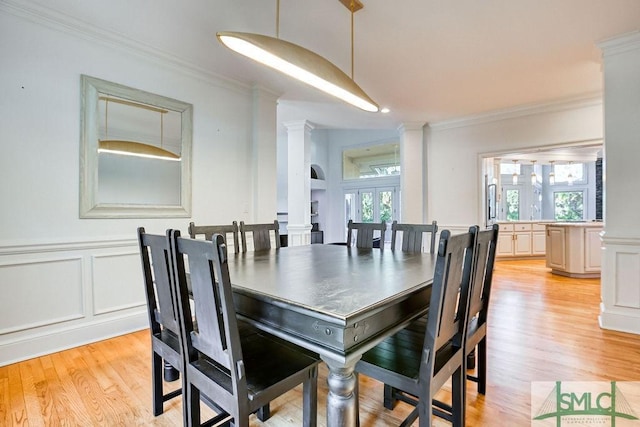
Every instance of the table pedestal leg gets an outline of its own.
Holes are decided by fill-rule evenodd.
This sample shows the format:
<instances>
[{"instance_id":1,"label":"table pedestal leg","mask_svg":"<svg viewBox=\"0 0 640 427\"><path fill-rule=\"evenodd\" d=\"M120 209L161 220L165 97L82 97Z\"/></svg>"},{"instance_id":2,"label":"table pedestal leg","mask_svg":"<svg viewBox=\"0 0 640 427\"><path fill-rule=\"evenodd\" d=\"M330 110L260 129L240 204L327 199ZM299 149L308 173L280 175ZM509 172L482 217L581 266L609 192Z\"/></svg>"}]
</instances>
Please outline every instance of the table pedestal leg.
<instances>
[{"instance_id":1,"label":"table pedestal leg","mask_svg":"<svg viewBox=\"0 0 640 427\"><path fill-rule=\"evenodd\" d=\"M356 427L359 425L358 420L358 397L355 392L357 379L354 373L354 368L358 359L349 362L345 364L326 357L322 357L323 361L328 365L329 373L327 378L329 391L327 397L327 427L339 426L344 427Z\"/></svg>"}]
</instances>

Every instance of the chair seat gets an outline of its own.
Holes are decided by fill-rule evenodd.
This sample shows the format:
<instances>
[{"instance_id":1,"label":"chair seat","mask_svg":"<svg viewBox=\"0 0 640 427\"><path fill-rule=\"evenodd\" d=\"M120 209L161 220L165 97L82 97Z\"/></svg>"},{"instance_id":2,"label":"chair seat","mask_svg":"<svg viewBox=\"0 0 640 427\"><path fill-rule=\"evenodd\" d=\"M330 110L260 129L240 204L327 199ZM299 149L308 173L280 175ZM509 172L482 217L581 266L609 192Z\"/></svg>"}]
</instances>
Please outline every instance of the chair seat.
<instances>
[{"instance_id":1,"label":"chair seat","mask_svg":"<svg viewBox=\"0 0 640 427\"><path fill-rule=\"evenodd\" d=\"M405 328L394 335L386 339L378 345L364 354L360 362L359 371L366 375L367 371L366 364L373 365L396 373L403 377L415 379L417 384L426 329L426 316L418 319ZM450 342L437 352L434 364L434 377L439 375L441 370L459 349Z\"/></svg>"},{"instance_id":2,"label":"chair seat","mask_svg":"<svg viewBox=\"0 0 640 427\"><path fill-rule=\"evenodd\" d=\"M171 331L167 329L163 329L158 333L153 333L153 337L179 354L180 352L180 345L179 338L176 334Z\"/></svg>"},{"instance_id":3,"label":"chair seat","mask_svg":"<svg viewBox=\"0 0 640 427\"><path fill-rule=\"evenodd\" d=\"M319 362L312 355L303 353L288 346L273 337L268 336L256 329L244 328L241 338L241 343L243 351L245 371L249 395L249 399L253 400L255 396L279 384L284 379L306 371L312 365ZM228 392L232 393L232 381L229 371L206 358L202 358L190 364L220 384Z\"/></svg>"}]
</instances>

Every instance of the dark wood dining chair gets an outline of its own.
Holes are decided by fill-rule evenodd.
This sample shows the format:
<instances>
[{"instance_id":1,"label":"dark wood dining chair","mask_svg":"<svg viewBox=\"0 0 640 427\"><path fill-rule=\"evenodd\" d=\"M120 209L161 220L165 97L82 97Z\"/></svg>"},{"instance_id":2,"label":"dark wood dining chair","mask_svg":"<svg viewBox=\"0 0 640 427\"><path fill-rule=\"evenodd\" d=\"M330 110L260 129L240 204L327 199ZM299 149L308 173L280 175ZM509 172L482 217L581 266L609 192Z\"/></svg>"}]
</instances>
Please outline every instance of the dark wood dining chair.
<instances>
[{"instance_id":1,"label":"dark wood dining chair","mask_svg":"<svg viewBox=\"0 0 640 427\"><path fill-rule=\"evenodd\" d=\"M429 247L430 248L429 252L434 254L435 250L436 237L438 228L437 223L435 220L430 224L411 224L399 223L394 220L391 227L392 236L391 241L391 249L396 250L397 237L399 233L401 237L401 250L407 252L423 252L423 237L426 232L429 236L430 240Z\"/></svg>"},{"instance_id":2,"label":"dark wood dining chair","mask_svg":"<svg viewBox=\"0 0 640 427\"><path fill-rule=\"evenodd\" d=\"M474 226L466 233L451 236L448 230L442 231L439 242L428 315L395 334L365 353L355 367L356 373L367 375L386 384L384 406L392 410L398 399L416 407L400 425L409 427L417 418L421 427L432 425L432 416L437 409L432 406L433 396L451 378L452 410L450 420L455 427L464 427L465 415L464 395L465 371L464 339L466 331L469 297L475 246L478 227Z\"/></svg>"},{"instance_id":3,"label":"dark wood dining chair","mask_svg":"<svg viewBox=\"0 0 640 427\"><path fill-rule=\"evenodd\" d=\"M156 417L163 413L163 403L168 400L180 395L183 390L179 389L168 393L164 393L163 376L163 361L169 364L168 369L175 369L179 372L183 372L182 354L179 339L180 330L176 315L177 308L170 284L170 250L168 237L164 235L146 234L144 227L139 227L137 233L142 265L151 336L152 360L152 388L153 412Z\"/></svg>"},{"instance_id":4,"label":"dark wood dining chair","mask_svg":"<svg viewBox=\"0 0 640 427\"><path fill-rule=\"evenodd\" d=\"M181 330L180 337L185 358L186 383L184 387L186 395L185 408L189 426L200 425L200 399L214 405L214 410L220 411L212 422L218 422L232 416L234 426L249 426L249 415L266 405L272 400L303 383L303 410L304 426L316 426L317 412L317 368L319 361L317 355L258 330L236 318L227 259L227 250L222 236L215 234L212 241L181 238L179 230L171 230L171 240L173 276L172 284L179 301L178 310ZM193 294L193 312L190 306L186 267L187 265Z\"/></svg>"},{"instance_id":5,"label":"dark wood dining chair","mask_svg":"<svg viewBox=\"0 0 640 427\"><path fill-rule=\"evenodd\" d=\"M206 240L212 240L212 236L217 233L223 235L228 247L229 245L229 237L232 237L235 253L239 253L240 251L239 229L237 221L233 221L232 224L220 225L196 225L191 221L188 228L188 232L191 238L196 238L203 235Z\"/></svg>"},{"instance_id":6,"label":"dark wood dining chair","mask_svg":"<svg viewBox=\"0 0 640 427\"><path fill-rule=\"evenodd\" d=\"M378 234L380 250L384 248L384 240L386 228L386 223L383 221L379 223L364 223L360 222L356 223L349 219L347 226L348 230L347 239L347 246L352 246L353 242L353 236L355 230L355 248L362 248L366 249L374 247L374 242L376 232L380 233Z\"/></svg>"},{"instance_id":7,"label":"dark wood dining chair","mask_svg":"<svg viewBox=\"0 0 640 427\"><path fill-rule=\"evenodd\" d=\"M474 281L470 298L469 321L465 346L465 351L467 358L467 364L469 364L469 357L477 353L477 375L466 374L468 379L477 383L478 392L482 394L486 393L487 329L487 318L488 314L492 279L499 228L499 224L494 224L490 229L481 231L478 235L474 271Z\"/></svg>"},{"instance_id":8,"label":"dark wood dining chair","mask_svg":"<svg viewBox=\"0 0 640 427\"><path fill-rule=\"evenodd\" d=\"M271 235L273 235L275 248L280 248L281 246L279 230L279 223L275 219L273 223L257 224L247 224L242 221L240 223L240 230L242 245L242 252L247 252L247 234L251 232L254 251L272 249L271 239Z\"/></svg>"}]
</instances>

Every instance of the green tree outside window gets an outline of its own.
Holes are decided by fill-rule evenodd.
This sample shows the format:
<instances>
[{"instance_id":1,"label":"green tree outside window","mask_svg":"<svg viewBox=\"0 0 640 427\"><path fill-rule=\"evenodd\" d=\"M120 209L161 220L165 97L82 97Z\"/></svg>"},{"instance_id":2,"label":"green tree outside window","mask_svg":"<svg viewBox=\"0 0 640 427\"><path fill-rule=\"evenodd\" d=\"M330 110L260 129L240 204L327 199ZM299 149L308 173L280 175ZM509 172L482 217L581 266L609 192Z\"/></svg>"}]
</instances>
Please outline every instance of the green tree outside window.
<instances>
[{"instance_id":1,"label":"green tree outside window","mask_svg":"<svg viewBox=\"0 0 640 427\"><path fill-rule=\"evenodd\" d=\"M390 191L384 191L380 193L380 217L381 221L388 222L392 221L392 213L393 193Z\"/></svg>"},{"instance_id":2,"label":"green tree outside window","mask_svg":"<svg viewBox=\"0 0 640 427\"><path fill-rule=\"evenodd\" d=\"M364 192L366 193L361 193L361 198L362 218L362 222L367 223L372 223L374 218L373 211L373 193L369 192Z\"/></svg>"},{"instance_id":3,"label":"green tree outside window","mask_svg":"<svg viewBox=\"0 0 640 427\"><path fill-rule=\"evenodd\" d=\"M517 221L520 219L519 212L519 190L506 190L506 206L507 212L506 219L509 221Z\"/></svg>"},{"instance_id":4,"label":"green tree outside window","mask_svg":"<svg viewBox=\"0 0 640 427\"><path fill-rule=\"evenodd\" d=\"M584 219L584 214L583 191L568 191L566 192L554 192L555 220L560 221L579 221Z\"/></svg>"}]
</instances>

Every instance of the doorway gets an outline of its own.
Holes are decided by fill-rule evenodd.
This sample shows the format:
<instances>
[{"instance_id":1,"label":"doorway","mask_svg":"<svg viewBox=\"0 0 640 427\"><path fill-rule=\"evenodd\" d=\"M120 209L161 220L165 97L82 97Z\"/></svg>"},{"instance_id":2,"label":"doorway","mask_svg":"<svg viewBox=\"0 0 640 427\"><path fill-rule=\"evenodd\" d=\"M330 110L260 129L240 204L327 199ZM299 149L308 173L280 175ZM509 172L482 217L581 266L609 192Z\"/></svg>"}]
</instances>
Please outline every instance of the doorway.
<instances>
[{"instance_id":1,"label":"doorway","mask_svg":"<svg viewBox=\"0 0 640 427\"><path fill-rule=\"evenodd\" d=\"M345 190L343 198L344 204L344 237L346 241L347 231L346 225L350 219L355 222L374 223L384 221L387 225L387 230L385 233L385 242L391 242L391 235L390 231L392 222L399 219L400 215L399 208L399 196L400 190L399 186L382 186L380 187L367 187Z\"/></svg>"}]
</instances>

